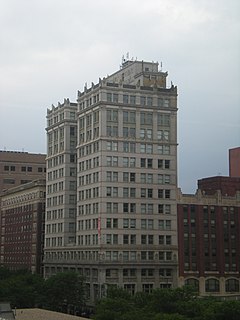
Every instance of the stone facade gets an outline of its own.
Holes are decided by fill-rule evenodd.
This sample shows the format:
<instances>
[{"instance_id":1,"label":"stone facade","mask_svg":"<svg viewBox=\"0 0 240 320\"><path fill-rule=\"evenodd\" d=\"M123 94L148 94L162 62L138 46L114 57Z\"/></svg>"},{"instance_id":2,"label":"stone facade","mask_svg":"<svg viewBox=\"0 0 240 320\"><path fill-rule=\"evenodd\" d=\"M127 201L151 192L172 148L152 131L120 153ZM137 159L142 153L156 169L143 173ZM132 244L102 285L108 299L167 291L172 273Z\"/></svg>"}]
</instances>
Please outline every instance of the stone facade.
<instances>
[{"instance_id":1,"label":"stone facade","mask_svg":"<svg viewBox=\"0 0 240 320\"><path fill-rule=\"evenodd\" d=\"M120 70L106 78L100 79L99 83L78 93L77 117L75 123L77 138L76 149L71 152L76 156L74 164L77 171L77 180L69 179L69 167L71 163L67 163L68 138L62 152L64 159L58 166L47 166L47 206L46 213L45 276L64 270L76 270L86 277L90 301L93 302L105 293L106 287L110 284L117 284L133 293L140 291L150 291L154 288L177 286L177 211L176 198L177 176L177 87L166 88L167 73L158 71L158 64L139 61L126 61ZM59 118L55 120L59 123L47 126L48 144L47 161L56 158L58 163L61 153L49 150L49 132L62 128L66 130L66 103L48 111L47 119L54 122L54 117L63 113L61 124ZM54 207L53 198L60 195L59 189L53 193L53 186L59 187L63 181L63 206ZM75 216L70 219L70 212L66 207L75 196ZM49 174L64 169L63 177L56 176L51 180ZM76 188L68 197L67 193L74 181ZM62 228L62 233L55 232L56 228ZM57 208L63 208L63 214L59 213ZM61 236L62 240L57 239Z\"/></svg>"}]
</instances>

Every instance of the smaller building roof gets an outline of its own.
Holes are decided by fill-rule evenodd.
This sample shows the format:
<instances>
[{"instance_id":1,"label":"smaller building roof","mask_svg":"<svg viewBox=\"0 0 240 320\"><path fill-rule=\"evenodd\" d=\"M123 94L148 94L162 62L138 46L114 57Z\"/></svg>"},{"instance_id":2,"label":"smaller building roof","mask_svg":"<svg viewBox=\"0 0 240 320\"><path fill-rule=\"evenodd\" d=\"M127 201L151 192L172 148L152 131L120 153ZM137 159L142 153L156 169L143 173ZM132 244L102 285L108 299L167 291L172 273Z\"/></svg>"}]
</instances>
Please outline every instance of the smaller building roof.
<instances>
[{"instance_id":1,"label":"smaller building roof","mask_svg":"<svg viewBox=\"0 0 240 320\"><path fill-rule=\"evenodd\" d=\"M32 309L17 309L16 312L16 320L85 320L86 318L75 316L57 312L42 309L34 308Z\"/></svg>"}]
</instances>

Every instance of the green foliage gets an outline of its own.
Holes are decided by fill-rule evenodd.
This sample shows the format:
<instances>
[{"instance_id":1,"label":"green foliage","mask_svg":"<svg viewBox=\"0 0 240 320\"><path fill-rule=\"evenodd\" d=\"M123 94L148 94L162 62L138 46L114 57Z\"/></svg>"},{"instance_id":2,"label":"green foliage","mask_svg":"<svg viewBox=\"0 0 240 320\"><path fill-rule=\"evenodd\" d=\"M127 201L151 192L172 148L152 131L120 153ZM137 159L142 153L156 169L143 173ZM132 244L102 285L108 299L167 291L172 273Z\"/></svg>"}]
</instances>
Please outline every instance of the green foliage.
<instances>
[{"instance_id":1,"label":"green foliage","mask_svg":"<svg viewBox=\"0 0 240 320\"><path fill-rule=\"evenodd\" d=\"M85 294L83 280L77 273L72 272L60 273L45 280L40 276L36 274L33 274L25 270L14 272L12 272L4 268L0 268L0 300L5 301L10 301L13 308L14 307L20 308L43 307L52 310L63 310L63 306L71 305L75 307L80 307L84 302L84 296Z\"/></svg>"},{"instance_id":2,"label":"green foliage","mask_svg":"<svg viewBox=\"0 0 240 320\"><path fill-rule=\"evenodd\" d=\"M59 310L63 308L63 306L71 304L76 307L80 307L84 303L85 299L85 293L83 279L80 275L74 272L67 272L63 273L58 273L45 281L44 286L45 298L44 305L48 308L52 310Z\"/></svg>"},{"instance_id":3,"label":"green foliage","mask_svg":"<svg viewBox=\"0 0 240 320\"><path fill-rule=\"evenodd\" d=\"M214 298L198 298L193 288L189 287L182 287L184 288L168 289L156 289L151 293L148 294L141 292L132 297L122 289L115 288L108 291L108 296L99 301L96 309L95 320L180 320L236 320L240 319L240 301L226 301L220 302Z\"/></svg>"},{"instance_id":4,"label":"green foliage","mask_svg":"<svg viewBox=\"0 0 240 320\"><path fill-rule=\"evenodd\" d=\"M26 272L18 272L9 274L5 279L0 280L0 300L6 300L10 301L13 307L22 308L34 307L39 301L40 296L42 291L43 284L43 280L40 276Z\"/></svg>"},{"instance_id":5,"label":"green foliage","mask_svg":"<svg viewBox=\"0 0 240 320\"><path fill-rule=\"evenodd\" d=\"M238 301L223 301L225 302L221 302L213 304L212 309L213 307L213 312L212 319L215 320L226 320L224 319L231 320L239 320L240 318L240 302Z\"/></svg>"}]
</instances>

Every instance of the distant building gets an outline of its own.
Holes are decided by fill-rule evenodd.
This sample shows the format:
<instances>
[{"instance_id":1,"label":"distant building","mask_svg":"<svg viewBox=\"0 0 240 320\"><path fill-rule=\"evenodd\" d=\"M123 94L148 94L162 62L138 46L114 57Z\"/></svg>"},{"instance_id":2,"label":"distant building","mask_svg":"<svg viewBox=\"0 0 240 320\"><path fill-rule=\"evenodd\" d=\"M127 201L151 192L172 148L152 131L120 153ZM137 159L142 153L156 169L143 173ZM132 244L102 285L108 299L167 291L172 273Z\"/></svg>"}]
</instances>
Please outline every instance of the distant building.
<instances>
[{"instance_id":1,"label":"distant building","mask_svg":"<svg viewBox=\"0 0 240 320\"><path fill-rule=\"evenodd\" d=\"M26 184L6 190L1 197L1 213L0 217L1 223L0 265L9 268L10 270L27 269L33 272L42 273L43 248L44 240L44 228L45 208L46 186L46 180L37 180Z\"/></svg>"},{"instance_id":2,"label":"distant building","mask_svg":"<svg viewBox=\"0 0 240 320\"><path fill-rule=\"evenodd\" d=\"M177 177L177 86L166 87L167 72L158 71L158 63L141 61L124 61L119 71L78 93L78 101L77 105L67 100L47 112L47 196L44 268L46 278L57 272L70 269L76 270L85 276L89 295L92 302L102 296L109 284L117 284L132 293L139 291L149 292L155 288L177 286L177 206L176 199Z\"/></svg>"},{"instance_id":3,"label":"distant building","mask_svg":"<svg viewBox=\"0 0 240 320\"><path fill-rule=\"evenodd\" d=\"M217 176L213 177L205 178L198 180L198 189L201 189L202 193L206 195L214 195L218 189L219 190L220 190L222 195L225 196L235 196L237 191L240 191L240 177L232 177Z\"/></svg>"},{"instance_id":4,"label":"distant building","mask_svg":"<svg viewBox=\"0 0 240 320\"><path fill-rule=\"evenodd\" d=\"M11 151L6 151L0 150L0 200L3 192L11 188L19 186L30 182L37 179L46 179L46 160L45 162L46 155L42 154L37 154L25 152ZM1 233L1 218L0 220L0 247L1 245L2 238ZM1 210L1 200L0 202L0 212Z\"/></svg>"},{"instance_id":5,"label":"distant building","mask_svg":"<svg viewBox=\"0 0 240 320\"><path fill-rule=\"evenodd\" d=\"M229 150L229 173L230 177L240 177L240 147L238 147Z\"/></svg>"},{"instance_id":6,"label":"distant building","mask_svg":"<svg viewBox=\"0 0 240 320\"><path fill-rule=\"evenodd\" d=\"M228 177L211 177L213 178L202 179L198 181L199 188L195 195L182 194L180 190L178 196L178 235L179 257L179 279L180 285L188 284L196 287L201 295L218 295L239 294L240 250L240 198L239 179L235 179Z\"/></svg>"},{"instance_id":7,"label":"distant building","mask_svg":"<svg viewBox=\"0 0 240 320\"><path fill-rule=\"evenodd\" d=\"M46 173L46 163L45 161L46 155L42 154L36 154L25 152L10 151L6 151L0 150L0 197L4 190L26 183L30 182L37 179L45 179Z\"/></svg>"}]
</instances>

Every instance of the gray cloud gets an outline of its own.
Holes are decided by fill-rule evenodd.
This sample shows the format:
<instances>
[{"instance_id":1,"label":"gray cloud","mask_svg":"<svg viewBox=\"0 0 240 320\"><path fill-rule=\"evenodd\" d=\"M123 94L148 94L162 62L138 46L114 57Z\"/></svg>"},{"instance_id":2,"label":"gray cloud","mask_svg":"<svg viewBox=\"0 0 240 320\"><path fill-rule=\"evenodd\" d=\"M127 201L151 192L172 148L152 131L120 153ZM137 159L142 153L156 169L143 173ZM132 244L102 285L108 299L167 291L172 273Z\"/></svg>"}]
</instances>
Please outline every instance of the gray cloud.
<instances>
[{"instance_id":1,"label":"gray cloud","mask_svg":"<svg viewBox=\"0 0 240 320\"><path fill-rule=\"evenodd\" d=\"M78 0L0 0L0 148L33 152L45 152L45 122L46 108L68 96L73 102L76 98L76 91L83 88L85 82L96 82L99 78L116 71L120 65L122 55L128 53L135 58L163 62L163 69L169 71L169 84L171 80L179 87L179 184L185 192L194 191L197 179L219 173L228 175L228 149L240 145L240 92L240 35L240 2L236 0L223 1L223 0L202 1L186 0L134 0L112 1L108 0L89 2Z\"/></svg>"}]
</instances>

